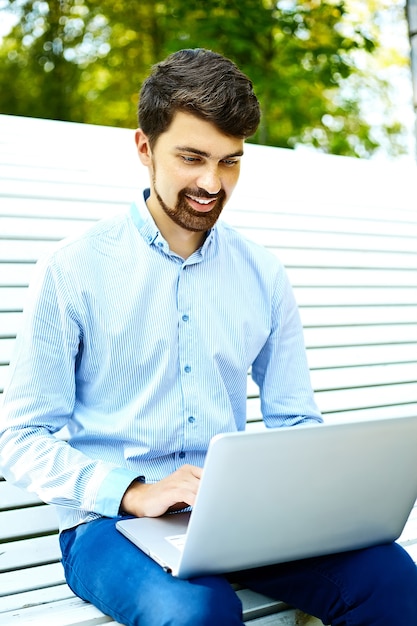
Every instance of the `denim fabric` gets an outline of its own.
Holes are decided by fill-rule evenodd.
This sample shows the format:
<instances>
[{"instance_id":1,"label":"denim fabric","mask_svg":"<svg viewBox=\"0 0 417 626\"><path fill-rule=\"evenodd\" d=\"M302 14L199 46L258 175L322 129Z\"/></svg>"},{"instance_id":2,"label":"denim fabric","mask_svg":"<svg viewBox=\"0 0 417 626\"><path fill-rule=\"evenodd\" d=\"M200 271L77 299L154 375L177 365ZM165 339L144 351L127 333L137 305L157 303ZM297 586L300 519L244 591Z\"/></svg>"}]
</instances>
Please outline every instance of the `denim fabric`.
<instances>
[{"instance_id":1,"label":"denim fabric","mask_svg":"<svg viewBox=\"0 0 417 626\"><path fill-rule=\"evenodd\" d=\"M65 572L68 584L77 595L95 605L118 622L127 626L242 626L242 606L225 576L208 576L185 580L176 579L166 572L120 534L115 528L116 518L102 518L63 532L60 539ZM280 599L321 619L325 624L355 626L417 626L417 569L407 553L396 543L367 549L235 573L231 577L252 589Z\"/></svg>"}]
</instances>

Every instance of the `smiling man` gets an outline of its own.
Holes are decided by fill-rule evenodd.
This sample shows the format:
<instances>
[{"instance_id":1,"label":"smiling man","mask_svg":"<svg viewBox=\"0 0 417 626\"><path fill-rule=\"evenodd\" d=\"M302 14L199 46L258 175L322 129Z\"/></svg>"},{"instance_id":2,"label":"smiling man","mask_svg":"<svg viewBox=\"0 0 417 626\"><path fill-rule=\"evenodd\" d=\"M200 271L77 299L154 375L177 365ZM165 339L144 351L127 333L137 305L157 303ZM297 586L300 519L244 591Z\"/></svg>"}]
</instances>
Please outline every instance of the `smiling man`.
<instances>
[{"instance_id":1,"label":"smiling man","mask_svg":"<svg viewBox=\"0 0 417 626\"><path fill-rule=\"evenodd\" d=\"M117 622L131 626L242 626L242 607L226 576L208 576L185 580L173 577L116 531L115 524L122 516L155 516L194 505L209 440L218 433L245 430L247 370L259 386L264 423L270 428L322 422L311 389L299 313L284 269L275 256L240 235L218 218L237 183L245 139L256 131L261 113L250 81L230 60L204 49L178 51L155 67L141 90L136 144L140 160L149 170L150 186L128 214L101 221L79 239L66 241L38 265L1 414L0 444L3 476L56 505L60 521L62 558L68 584L80 597L93 603ZM413 562L397 544L390 545L238 573L241 583L320 617L327 624L357 626L417 626L417 573ZM65 426L69 435L67 442L55 435Z\"/></svg>"}]
</instances>

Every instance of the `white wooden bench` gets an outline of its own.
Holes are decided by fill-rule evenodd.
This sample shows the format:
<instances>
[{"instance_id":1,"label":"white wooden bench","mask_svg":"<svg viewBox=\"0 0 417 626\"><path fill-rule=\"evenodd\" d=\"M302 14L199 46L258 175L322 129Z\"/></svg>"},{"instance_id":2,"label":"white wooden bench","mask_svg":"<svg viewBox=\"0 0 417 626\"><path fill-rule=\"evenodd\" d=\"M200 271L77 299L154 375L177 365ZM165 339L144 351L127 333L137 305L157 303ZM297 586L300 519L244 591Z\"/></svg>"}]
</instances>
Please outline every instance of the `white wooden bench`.
<instances>
[{"instance_id":1,"label":"white wooden bench","mask_svg":"<svg viewBox=\"0 0 417 626\"><path fill-rule=\"evenodd\" d=\"M224 217L249 237L269 247L285 262L300 306L313 385L319 405L327 421L410 415L417 413L417 195L415 191L417 168L414 164L386 164L247 145L240 182ZM136 159L132 131L6 116L0 116L0 391L5 387L8 367L34 262L58 239L81 231L101 217L126 210L137 191L147 184L147 173ZM86 626L113 622L92 606L75 598L65 583L60 558L54 509L0 479L0 625L27 624L62 626ZM246 624L277 626L320 623L279 603L241 589L237 591L244 601ZM415 508L400 540L417 562L417 512ZM257 388L248 380L248 413L251 427L257 428L260 415Z\"/></svg>"}]
</instances>

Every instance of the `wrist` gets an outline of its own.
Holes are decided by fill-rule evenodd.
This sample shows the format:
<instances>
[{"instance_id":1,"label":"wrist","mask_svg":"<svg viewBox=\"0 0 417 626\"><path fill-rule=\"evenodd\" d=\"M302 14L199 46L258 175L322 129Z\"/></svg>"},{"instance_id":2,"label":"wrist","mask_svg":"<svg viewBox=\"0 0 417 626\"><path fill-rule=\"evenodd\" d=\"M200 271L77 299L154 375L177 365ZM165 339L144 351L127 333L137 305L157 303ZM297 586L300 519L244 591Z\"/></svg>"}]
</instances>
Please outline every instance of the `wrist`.
<instances>
[{"instance_id":1,"label":"wrist","mask_svg":"<svg viewBox=\"0 0 417 626\"><path fill-rule=\"evenodd\" d=\"M119 510L119 515L123 516L128 515L134 515L133 509L137 509L137 499L138 489L140 489L139 485L145 485L145 476L140 476L130 483L121 500Z\"/></svg>"}]
</instances>

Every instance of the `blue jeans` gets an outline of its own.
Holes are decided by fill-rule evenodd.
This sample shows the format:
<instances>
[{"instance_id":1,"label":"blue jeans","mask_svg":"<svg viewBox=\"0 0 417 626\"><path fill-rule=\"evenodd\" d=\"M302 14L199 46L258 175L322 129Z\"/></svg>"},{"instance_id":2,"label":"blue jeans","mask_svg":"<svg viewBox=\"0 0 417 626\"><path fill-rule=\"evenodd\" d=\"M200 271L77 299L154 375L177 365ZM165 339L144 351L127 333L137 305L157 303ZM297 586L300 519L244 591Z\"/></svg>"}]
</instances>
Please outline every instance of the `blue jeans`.
<instances>
[{"instance_id":1,"label":"blue jeans","mask_svg":"<svg viewBox=\"0 0 417 626\"><path fill-rule=\"evenodd\" d=\"M240 601L225 576L207 576L184 580L174 578L127 540L115 528L116 519L102 518L63 532L60 538L64 568L68 584L77 595L93 604L117 621L127 626L242 626L242 609ZM398 544L389 544L368 549L244 571L232 575L233 579L252 589L284 601L312 615L319 617L325 624L357 626L417 626L417 569L407 553Z\"/></svg>"}]
</instances>

